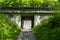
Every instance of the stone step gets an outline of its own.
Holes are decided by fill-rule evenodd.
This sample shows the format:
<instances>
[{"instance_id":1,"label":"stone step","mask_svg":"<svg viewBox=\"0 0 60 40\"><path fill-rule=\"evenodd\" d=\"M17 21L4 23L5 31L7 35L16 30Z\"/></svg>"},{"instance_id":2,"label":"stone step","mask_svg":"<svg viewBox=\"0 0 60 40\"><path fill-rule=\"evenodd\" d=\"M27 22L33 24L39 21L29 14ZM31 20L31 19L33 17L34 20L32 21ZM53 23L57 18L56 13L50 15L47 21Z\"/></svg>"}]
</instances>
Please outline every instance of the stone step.
<instances>
[{"instance_id":1,"label":"stone step","mask_svg":"<svg viewBox=\"0 0 60 40\"><path fill-rule=\"evenodd\" d=\"M34 33L31 31L21 31L17 39L18 40L36 40Z\"/></svg>"}]
</instances>

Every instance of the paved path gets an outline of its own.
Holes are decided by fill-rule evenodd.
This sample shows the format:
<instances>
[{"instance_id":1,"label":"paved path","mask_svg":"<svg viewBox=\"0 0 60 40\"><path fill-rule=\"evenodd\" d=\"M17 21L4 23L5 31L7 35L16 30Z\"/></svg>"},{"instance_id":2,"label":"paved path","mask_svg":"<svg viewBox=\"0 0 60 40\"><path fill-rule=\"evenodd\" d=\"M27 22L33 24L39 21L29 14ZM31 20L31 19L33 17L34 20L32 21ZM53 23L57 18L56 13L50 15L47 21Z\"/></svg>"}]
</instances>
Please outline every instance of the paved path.
<instances>
[{"instance_id":1,"label":"paved path","mask_svg":"<svg viewBox=\"0 0 60 40\"><path fill-rule=\"evenodd\" d=\"M17 39L18 40L36 40L36 39L33 32L30 30L31 31L26 31L22 30L19 35Z\"/></svg>"}]
</instances>

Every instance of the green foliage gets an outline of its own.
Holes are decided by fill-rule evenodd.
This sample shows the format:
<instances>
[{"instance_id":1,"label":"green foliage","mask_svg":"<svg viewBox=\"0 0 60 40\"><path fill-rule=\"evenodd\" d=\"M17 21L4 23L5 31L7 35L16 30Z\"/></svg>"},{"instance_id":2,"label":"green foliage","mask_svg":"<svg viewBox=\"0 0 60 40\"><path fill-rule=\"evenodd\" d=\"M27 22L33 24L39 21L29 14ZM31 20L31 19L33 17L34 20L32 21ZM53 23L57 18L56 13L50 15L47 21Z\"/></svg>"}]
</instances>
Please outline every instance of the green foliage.
<instances>
[{"instance_id":1,"label":"green foliage","mask_svg":"<svg viewBox=\"0 0 60 40\"><path fill-rule=\"evenodd\" d=\"M37 25L37 26L33 28L33 30L37 38L37 40L59 40L60 38L60 14L58 14L54 16L49 18L48 20L45 20L41 23L43 24Z\"/></svg>"},{"instance_id":2,"label":"green foliage","mask_svg":"<svg viewBox=\"0 0 60 40\"><path fill-rule=\"evenodd\" d=\"M2 0L0 1L0 7L4 6L3 7L37 7L38 8L40 7L40 8L45 8L47 6L48 8L51 8L51 7L57 9L58 4L59 5L59 1L58 0L48 0L46 1L46 0ZM20 5L21 4L21 5ZM44 4L44 5L43 4ZM42 6L43 5L43 6ZM59 8L59 7L58 7ZM47 9L47 8L46 8Z\"/></svg>"},{"instance_id":3,"label":"green foliage","mask_svg":"<svg viewBox=\"0 0 60 40\"><path fill-rule=\"evenodd\" d=\"M20 28L13 22L12 22L7 18L6 18L4 14L0 14L0 40L16 40L17 36L20 32Z\"/></svg>"}]
</instances>

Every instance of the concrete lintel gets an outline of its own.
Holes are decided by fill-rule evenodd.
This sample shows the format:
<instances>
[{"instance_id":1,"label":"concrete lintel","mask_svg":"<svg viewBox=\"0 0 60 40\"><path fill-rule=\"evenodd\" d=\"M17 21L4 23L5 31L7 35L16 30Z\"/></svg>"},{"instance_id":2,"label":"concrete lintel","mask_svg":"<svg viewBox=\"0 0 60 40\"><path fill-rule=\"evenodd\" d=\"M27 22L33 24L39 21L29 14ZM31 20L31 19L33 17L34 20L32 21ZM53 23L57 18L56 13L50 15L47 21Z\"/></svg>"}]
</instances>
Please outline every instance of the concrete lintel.
<instances>
[{"instance_id":1,"label":"concrete lintel","mask_svg":"<svg viewBox=\"0 0 60 40\"><path fill-rule=\"evenodd\" d=\"M0 13L19 13L17 14L28 13L28 14L31 13L29 14L34 13L38 14L39 12L39 14L44 13L60 13L60 11L56 10L50 11L45 11L35 10L25 11L21 10L23 11L17 10L0 10Z\"/></svg>"}]
</instances>

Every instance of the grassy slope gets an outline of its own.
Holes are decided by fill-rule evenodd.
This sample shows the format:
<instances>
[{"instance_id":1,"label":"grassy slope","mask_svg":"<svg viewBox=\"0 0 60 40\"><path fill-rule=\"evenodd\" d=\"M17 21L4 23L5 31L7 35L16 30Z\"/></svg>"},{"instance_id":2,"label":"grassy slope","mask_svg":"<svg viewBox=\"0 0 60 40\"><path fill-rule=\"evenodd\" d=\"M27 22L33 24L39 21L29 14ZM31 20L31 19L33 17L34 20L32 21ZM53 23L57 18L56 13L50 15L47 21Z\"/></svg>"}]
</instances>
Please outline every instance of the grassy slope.
<instances>
[{"instance_id":1,"label":"grassy slope","mask_svg":"<svg viewBox=\"0 0 60 40\"><path fill-rule=\"evenodd\" d=\"M38 25L34 28L33 29L34 32L37 38L37 40L59 40L60 38L60 14L56 15L52 18L47 19L49 20L44 20L42 24Z\"/></svg>"},{"instance_id":2,"label":"grassy slope","mask_svg":"<svg viewBox=\"0 0 60 40\"><path fill-rule=\"evenodd\" d=\"M18 33L19 35L20 29L14 22L12 22L7 18L6 18L4 14L0 14L0 40L16 40Z\"/></svg>"}]
</instances>

